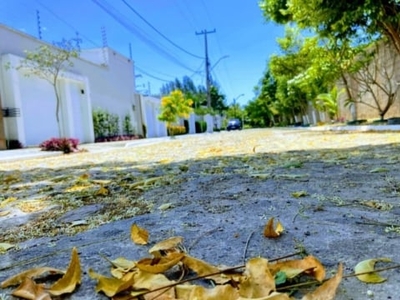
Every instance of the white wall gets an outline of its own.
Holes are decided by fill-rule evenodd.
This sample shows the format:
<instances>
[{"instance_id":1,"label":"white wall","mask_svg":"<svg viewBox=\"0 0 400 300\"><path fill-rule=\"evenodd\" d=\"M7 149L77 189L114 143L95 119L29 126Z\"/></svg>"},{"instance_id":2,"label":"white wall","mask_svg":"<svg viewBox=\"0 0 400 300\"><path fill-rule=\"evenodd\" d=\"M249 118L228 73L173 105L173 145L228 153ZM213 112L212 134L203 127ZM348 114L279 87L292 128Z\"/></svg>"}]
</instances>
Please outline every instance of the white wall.
<instances>
[{"instance_id":1,"label":"white wall","mask_svg":"<svg viewBox=\"0 0 400 300\"><path fill-rule=\"evenodd\" d=\"M128 113L134 122L135 114L132 107L135 103L134 96L135 91L133 65L132 61L109 48L103 49L82 50L82 56L74 61L74 67L65 71L59 83L63 98L62 128L63 133L69 137L77 137L83 142L94 142L91 110L95 108L101 108L119 116L122 132L122 120ZM46 139L58 135L55 120L55 97L51 90L52 86L44 80L24 77L22 72L12 69L5 71L3 65L11 56L7 57L8 53L20 58L25 56L24 50L33 51L45 43L21 32L0 25L0 57L3 57L0 73L0 94L3 107L17 107L21 109L21 118L6 118L6 122L9 138L18 139L25 145L36 145ZM18 58L13 62L17 64Z\"/></svg>"},{"instance_id":2,"label":"white wall","mask_svg":"<svg viewBox=\"0 0 400 300\"><path fill-rule=\"evenodd\" d=\"M162 137L167 136L167 132L166 123L159 121L157 117L158 117L160 105L161 100L157 98L153 97L141 96L141 105L143 120L144 125L145 123L147 133L146 136L147 138L156 137Z\"/></svg>"}]
</instances>

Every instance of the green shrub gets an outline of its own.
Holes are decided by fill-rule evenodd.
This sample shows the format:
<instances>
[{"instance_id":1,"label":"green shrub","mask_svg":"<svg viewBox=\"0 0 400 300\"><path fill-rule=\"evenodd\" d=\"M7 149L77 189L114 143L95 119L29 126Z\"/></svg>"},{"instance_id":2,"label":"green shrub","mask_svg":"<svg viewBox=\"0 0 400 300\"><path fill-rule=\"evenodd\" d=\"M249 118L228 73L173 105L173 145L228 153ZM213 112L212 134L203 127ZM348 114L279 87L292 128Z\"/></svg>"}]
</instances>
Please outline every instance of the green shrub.
<instances>
[{"instance_id":1,"label":"green shrub","mask_svg":"<svg viewBox=\"0 0 400 300\"><path fill-rule=\"evenodd\" d=\"M131 118L129 114L128 114L124 117L123 124L123 128L124 134L129 136L134 134L134 129L131 122Z\"/></svg>"},{"instance_id":2,"label":"green shrub","mask_svg":"<svg viewBox=\"0 0 400 300\"><path fill-rule=\"evenodd\" d=\"M96 138L101 137L115 136L119 134L120 130L119 121L119 116L115 114L112 114L102 109L95 109L92 113L93 119L93 123L94 133Z\"/></svg>"},{"instance_id":3,"label":"green shrub","mask_svg":"<svg viewBox=\"0 0 400 300\"><path fill-rule=\"evenodd\" d=\"M7 140L7 142L6 143L8 148L6 148L10 150L15 149L22 149L23 147L22 142L21 144L19 140Z\"/></svg>"},{"instance_id":4,"label":"green shrub","mask_svg":"<svg viewBox=\"0 0 400 300\"><path fill-rule=\"evenodd\" d=\"M207 123L204 121L196 121L195 124L196 133L201 133L206 132L207 128Z\"/></svg>"},{"instance_id":5,"label":"green shrub","mask_svg":"<svg viewBox=\"0 0 400 300\"><path fill-rule=\"evenodd\" d=\"M167 131L169 136L174 136L179 135L186 134L186 127L182 125L170 125L168 126L167 127Z\"/></svg>"}]
</instances>

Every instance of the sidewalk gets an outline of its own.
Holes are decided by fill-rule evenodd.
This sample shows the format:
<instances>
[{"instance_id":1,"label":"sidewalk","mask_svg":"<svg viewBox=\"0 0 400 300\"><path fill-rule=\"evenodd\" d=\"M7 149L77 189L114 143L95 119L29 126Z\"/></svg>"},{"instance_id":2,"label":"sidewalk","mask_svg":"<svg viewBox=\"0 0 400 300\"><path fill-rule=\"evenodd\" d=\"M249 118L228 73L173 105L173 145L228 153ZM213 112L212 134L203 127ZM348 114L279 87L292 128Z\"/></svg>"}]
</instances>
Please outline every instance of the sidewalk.
<instances>
[{"instance_id":1,"label":"sidewalk","mask_svg":"<svg viewBox=\"0 0 400 300\"><path fill-rule=\"evenodd\" d=\"M169 137L158 137L154 138L147 138L134 140L120 141L114 142L92 143L78 145L80 149L85 149L92 153L96 153L101 152L124 148L128 148L140 146L160 143L172 139ZM0 150L0 163L6 161L19 160L40 158L47 157L60 156L64 154L61 152L55 152L41 151L41 149L37 147L33 147L29 148L10 150ZM184 136L180 136L175 138L184 138L193 135L186 135Z\"/></svg>"}]
</instances>

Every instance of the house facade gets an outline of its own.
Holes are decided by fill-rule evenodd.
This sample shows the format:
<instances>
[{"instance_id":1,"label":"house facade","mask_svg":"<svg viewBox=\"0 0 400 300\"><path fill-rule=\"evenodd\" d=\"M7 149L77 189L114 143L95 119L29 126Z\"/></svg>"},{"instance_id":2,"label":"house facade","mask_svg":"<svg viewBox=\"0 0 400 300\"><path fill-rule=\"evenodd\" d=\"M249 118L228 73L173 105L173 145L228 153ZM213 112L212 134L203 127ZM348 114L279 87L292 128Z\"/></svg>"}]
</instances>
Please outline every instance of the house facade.
<instances>
[{"instance_id":1,"label":"house facade","mask_svg":"<svg viewBox=\"0 0 400 300\"><path fill-rule=\"evenodd\" d=\"M74 60L74 66L62 72L57 83L61 95L60 124L61 135L65 137L78 138L81 143L87 143L94 142L92 115L92 109L100 108L110 113L118 115L121 123L125 116L129 115L139 134L142 126L135 109L137 105L135 95L135 79L133 62L129 59L109 48L98 49L82 50L80 57ZM0 119L0 149L6 149L6 140L17 140L25 146L34 146L49 138L59 136L59 132L56 119L56 97L52 85L45 80L30 75L29 71L18 67L25 56L24 50L33 51L43 44L51 45L19 31L0 25L0 40L5 42L0 43L0 108L2 112Z\"/></svg>"}]
</instances>

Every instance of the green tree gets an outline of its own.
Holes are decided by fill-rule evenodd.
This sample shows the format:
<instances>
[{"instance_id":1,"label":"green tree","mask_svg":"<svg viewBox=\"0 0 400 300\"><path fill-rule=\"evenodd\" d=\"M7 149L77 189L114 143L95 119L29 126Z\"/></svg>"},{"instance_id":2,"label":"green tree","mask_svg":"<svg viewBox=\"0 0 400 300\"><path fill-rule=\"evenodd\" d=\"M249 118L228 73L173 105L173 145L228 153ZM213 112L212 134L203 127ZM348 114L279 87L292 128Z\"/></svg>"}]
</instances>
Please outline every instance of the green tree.
<instances>
[{"instance_id":1,"label":"green tree","mask_svg":"<svg viewBox=\"0 0 400 300\"><path fill-rule=\"evenodd\" d=\"M338 90L337 86L334 86L328 93L324 93L317 95L316 100L316 106L318 110L327 112L329 115L331 120L336 119L338 119L338 101L340 96L343 92L343 90L338 91Z\"/></svg>"},{"instance_id":2,"label":"green tree","mask_svg":"<svg viewBox=\"0 0 400 300\"><path fill-rule=\"evenodd\" d=\"M161 102L161 109L160 113L158 117L159 120L167 123L167 128L169 129L171 124L178 122L178 118L188 118L193 109L192 108L193 101L189 98L186 98L182 91L178 90L174 90L167 96L162 97ZM170 135L172 136L173 132L170 131Z\"/></svg>"},{"instance_id":3,"label":"green tree","mask_svg":"<svg viewBox=\"0 0 400 300\"><path fill-rule=\"evenodd\" d=\"M322 1L312 0L262 0L260 6L266 18L275 22L282 24L287 24L294 21L301 28L311 28L322 37L330 37L338 41L355 40L359 42L365 40L366 38L374 40L380 36L386 36L400 54L400 4L398 0L387 0L373 1L367 0L359 1L337 0L326 0Z\"/></svg>"},{"instance_id":4,"label":"green tree","mask_svg":"<svg viewBox=\"0 0 400 300\"><path fill-rule=\"evenodd\" d=\"M60 94L58 83L62 71L63 71L74 66L73 59L79 57L79 40L75 39L68 40L64 39L60 42L56 43L54 47L47 45L42 45L34 51L25 51L26 57L16 69L27 69L28 71L27 76L33 75L47 81L52 85L56 98L56 109L55 113L60 138L62 136L60 120L60 109L62 100Z\"/></svg>"}]
</instances>

